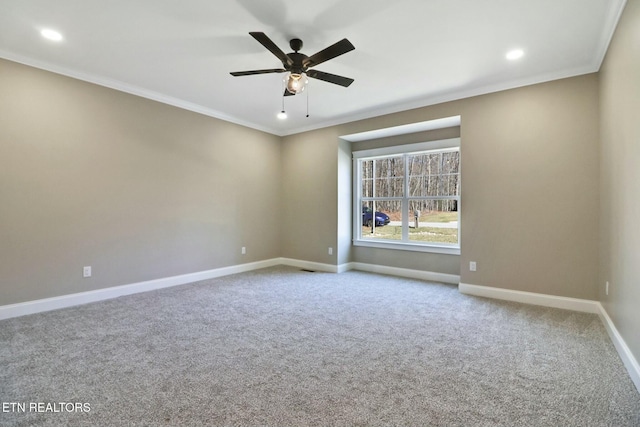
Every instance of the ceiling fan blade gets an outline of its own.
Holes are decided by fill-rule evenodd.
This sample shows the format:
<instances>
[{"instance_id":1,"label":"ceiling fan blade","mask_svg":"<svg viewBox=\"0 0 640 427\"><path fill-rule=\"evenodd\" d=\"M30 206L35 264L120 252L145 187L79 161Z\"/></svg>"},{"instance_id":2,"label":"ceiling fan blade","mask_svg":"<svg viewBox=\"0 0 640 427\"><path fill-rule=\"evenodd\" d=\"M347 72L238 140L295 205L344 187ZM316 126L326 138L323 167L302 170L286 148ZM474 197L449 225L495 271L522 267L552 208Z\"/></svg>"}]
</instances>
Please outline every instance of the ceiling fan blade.
<instances>
[{"instance_id":1,"label":"ceiling fan blade","mask_svg":"<svg viewBox=\"0 0 640 427\"><path fill-rule=\"evenodd\" d=\"M293 65L293 60L278 47L265 33L261 32L250 32L249 34L253 37L260 43L277 57L284 65L289 67Z\"/></svg>"},{"instance_id":2,"label":"ceiling fan blade","mask_svg":"<svg viewBox=\"0 0 640 427\"><path fill-rule=\"evenodd\" d=\"M320 64L326 61L334 58L355 49L355 47L345 38L336 43L309 57L303 60L303 65L306 67L312 67Z\"/></svg>"},{"instance_id":3,"label":"ceiling fan blade","mask_svg":"<svg viewBox=\"0 0 640 427\"><path fill-rule=\"evenodd\" d=\"M243 76L260 74L275 73L279 73L287 71L284 69L264 69L262 70L257 70L245 71L233 72L229 73L234 76Z\"/></svg>"},{"instance_id":4,"label":"ceiling fan blade","mask_svg":"<svg viewBox=\"0 0 640 427\"><path fill-rule=\"evenodd\" d=\"M349 78L333 74L328 73L313 69L307 71L307 76L313 78L321 80L342 86L347 87L354 82L354 79Z\"/></svg>"},{"instance_id":5,"label":"ceiling fan blade","mask_svg":"<svg viewBox=\"0 0 640 427\"><path fill-rule=\"evenodd\" d=\"M294 96L295 94L290 92L286 89L285 88L283 96Z\"/></svg>"}]
</instances>

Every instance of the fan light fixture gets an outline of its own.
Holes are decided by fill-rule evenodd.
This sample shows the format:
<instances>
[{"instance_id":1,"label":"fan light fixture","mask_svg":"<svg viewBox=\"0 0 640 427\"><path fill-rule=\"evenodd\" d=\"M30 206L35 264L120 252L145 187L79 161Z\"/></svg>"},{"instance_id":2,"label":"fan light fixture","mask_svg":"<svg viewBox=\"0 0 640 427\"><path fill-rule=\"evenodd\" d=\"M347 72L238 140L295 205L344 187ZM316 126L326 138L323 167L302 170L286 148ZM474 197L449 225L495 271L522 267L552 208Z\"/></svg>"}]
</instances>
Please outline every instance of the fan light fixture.
<instances>
[{"instance_id":1,"label":"fan light fixture","mask_svg":"<svg viewBox=\"0 0 640 427\"><path fill-rule=\"evenodd\" d=\"M305 89L308 82L306 73L287 73L286 77L285 75L286 89L292 94L297 94L302 93Z\"/></svg>"}]
</instances>

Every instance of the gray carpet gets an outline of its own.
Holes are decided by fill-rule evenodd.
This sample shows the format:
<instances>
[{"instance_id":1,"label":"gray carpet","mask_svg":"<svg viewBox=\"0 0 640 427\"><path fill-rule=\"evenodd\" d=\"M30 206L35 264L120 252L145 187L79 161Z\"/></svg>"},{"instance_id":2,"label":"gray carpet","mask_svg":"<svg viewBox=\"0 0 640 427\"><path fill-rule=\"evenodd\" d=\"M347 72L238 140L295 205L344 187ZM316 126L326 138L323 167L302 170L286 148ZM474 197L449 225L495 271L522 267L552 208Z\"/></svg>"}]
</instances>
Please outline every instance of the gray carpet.
<instances>
[{"instance_id":1,"label":"gray carpet","mask_svg":"<svg viewBox=\"0 0 640 427\"><path fill-rule=\"evenodd\" d=\"M640 398L597 316L466 296L452 286L357 272L337 274L303 272L292 268L277 267L62 310L0 321L0 401L27 403L27 412L0 412L0 425L94 425L373 426L377 425L458 426L640 426ZM28 412L30 403L81 402L90 405L90 412Z\"/></svg>"}]
</instances>

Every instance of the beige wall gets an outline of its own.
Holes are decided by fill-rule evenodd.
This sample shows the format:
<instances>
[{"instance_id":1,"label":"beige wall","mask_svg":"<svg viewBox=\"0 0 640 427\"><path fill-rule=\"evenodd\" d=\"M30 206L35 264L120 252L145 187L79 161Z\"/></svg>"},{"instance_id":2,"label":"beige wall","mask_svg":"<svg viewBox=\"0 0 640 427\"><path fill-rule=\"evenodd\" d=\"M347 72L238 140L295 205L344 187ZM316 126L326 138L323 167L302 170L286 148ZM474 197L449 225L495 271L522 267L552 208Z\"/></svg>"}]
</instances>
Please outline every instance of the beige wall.
<instances>
[{"instance_id":1,"label":"beige wall","mask_svg":"<svg viewBox=\"0 0 640 427\"><path fill-rule=\"evenodd\" d=\"M342 265L351 261L352 221L343 219L352 217L352 157L351 144L347 141L343 140L339 140L338 155L338 180L337 184L338 196L338 202L337 223L338 227L337 244L338 248L337 261L338 265Z\"/></svg>"},{"instance_id":2,"label":"beige wall","mask_svg":"<svg viewBox=\"0 0 640 427\"><path fill-rule=\"evenodd\" d=\"M2 207L1 286L3 304L187 273L280 256L334 265L354 261L459 275L464 283L591 299L597 298L598 179L598 76L588 75L402 112L280 138L129 95L4 61L0 63L2 89L0 141ZM455 115L462 115L461 135L462 169L462 256L351 247L351 188L349 151L373 144L391 144L425 135L407 136L398 140L348 144L338 136ZM81 279L82 265L93 265L94 278ZM469 272L467 266L472 259L478 263L478 272ZM240 256L240 246L248 247L248 255ZM438 132L449 138L451 130Z\"/></svg>"},{"instance_id":3,"label":"beige wall","mask_svg":"<svg viewBox=\"0 0 640 427\"><path fill-rule=\"evenodd\" d=\"M640 227L638 223L640 217L640 0L628 0L625 10L620 21L601 70L600 78L601 138L601 169L602 173L601 188L602 199L601 208L601 230L599 295L602 303L637 360L640 360ZM610 293L605 295L605 281L610 281Z\"/></svg>"},{"instance_id":4,"label":"beige wall","mask_svg":"<svg viewBox=\"0 0 640 427\"><path fill-rule=\"evenodd\" d=\"M462 229L461 282L575 298L596 299L598 223L598 130L598 75L591 74L469 99L462 110ZM469 261L477 261L477 272L469 272Z\"/></svg>"},{"instance_id":5,"label":"beige wall","mask_svg":"<svg viewBox=\"0 0 640 427\"><path fill-rule=\"evenodd\" d=\"M0 257L0 305L20 302L189 273L280 256L280 138L275 136L94 85L6 61L0 60ZM82 267L93 266L93 278L82 279ZM240 255L241 246L247 246L247 255Z\"/></svg>"},{"instance_id":6,"label":"beige wall","mask_svg":"<svg viewBox=\"0 0 640 427\"><path fill-rule=\"evenodd\" d=\"M282 220L285 225L282 236L282 257L337 265L338 253L337 247L338 225L337 221L338 211L338 170L339 142L337 130L333 127L286 137L282 139L282 191L283 199ZM333 255L328 255L328 247L334 248Z\"/></svg>"},{"instance_id":7,"label":"beige wall","mask_svg":"<svg viewBox=\"0 0 640 427\"><path fill-rule=\"evenodd\" d=\"M336 211L335 162L338 147L337 136L461 114L462 197L461 204L461 256L398 251L359 247L350 249L348 260L451 274L460 274L463 283L589 299L597 299L598 185L598 77L592 74L442 104L360 121L284 138L285 206L311 203ZM287 223L295 232L287 235L283 244L284 255L319 262L327 262L326 251L312 247L313 239L323 239L323 247L336 240L336 218L315 212L312 222L318 235L310 239L302 216L288 216ZM414 142L415 136L405 136L397 140L373 141L352 144L353 150L404 142ZM478 272L468 271L469 261L477 261ZM351 222L351 216L340 215L337 222ZM313 196L323 194L324 200Z\"/></svg>"}]
</instances>

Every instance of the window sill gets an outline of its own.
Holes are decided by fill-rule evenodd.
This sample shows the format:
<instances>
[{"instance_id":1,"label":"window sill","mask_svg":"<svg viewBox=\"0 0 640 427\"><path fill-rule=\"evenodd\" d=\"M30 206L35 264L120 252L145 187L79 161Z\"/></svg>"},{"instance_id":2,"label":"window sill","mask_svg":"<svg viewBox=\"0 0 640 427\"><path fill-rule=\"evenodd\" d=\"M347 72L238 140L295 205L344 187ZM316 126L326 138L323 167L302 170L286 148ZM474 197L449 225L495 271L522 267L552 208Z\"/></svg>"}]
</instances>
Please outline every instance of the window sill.
<instances>
[{"instance_id":1,"label":"window sill","mask_svg":"<svg viewBox=\"0 0 640 427\"><path fill-rule=\"evenodd\" d=\"M460 247L458 246L441 245L433 244L434 245L417 244L402 242L375 241L353 240L353 246L369 247L387 249L434 253L454 255L460 255Z\"/></svg>"}]
</instances>

